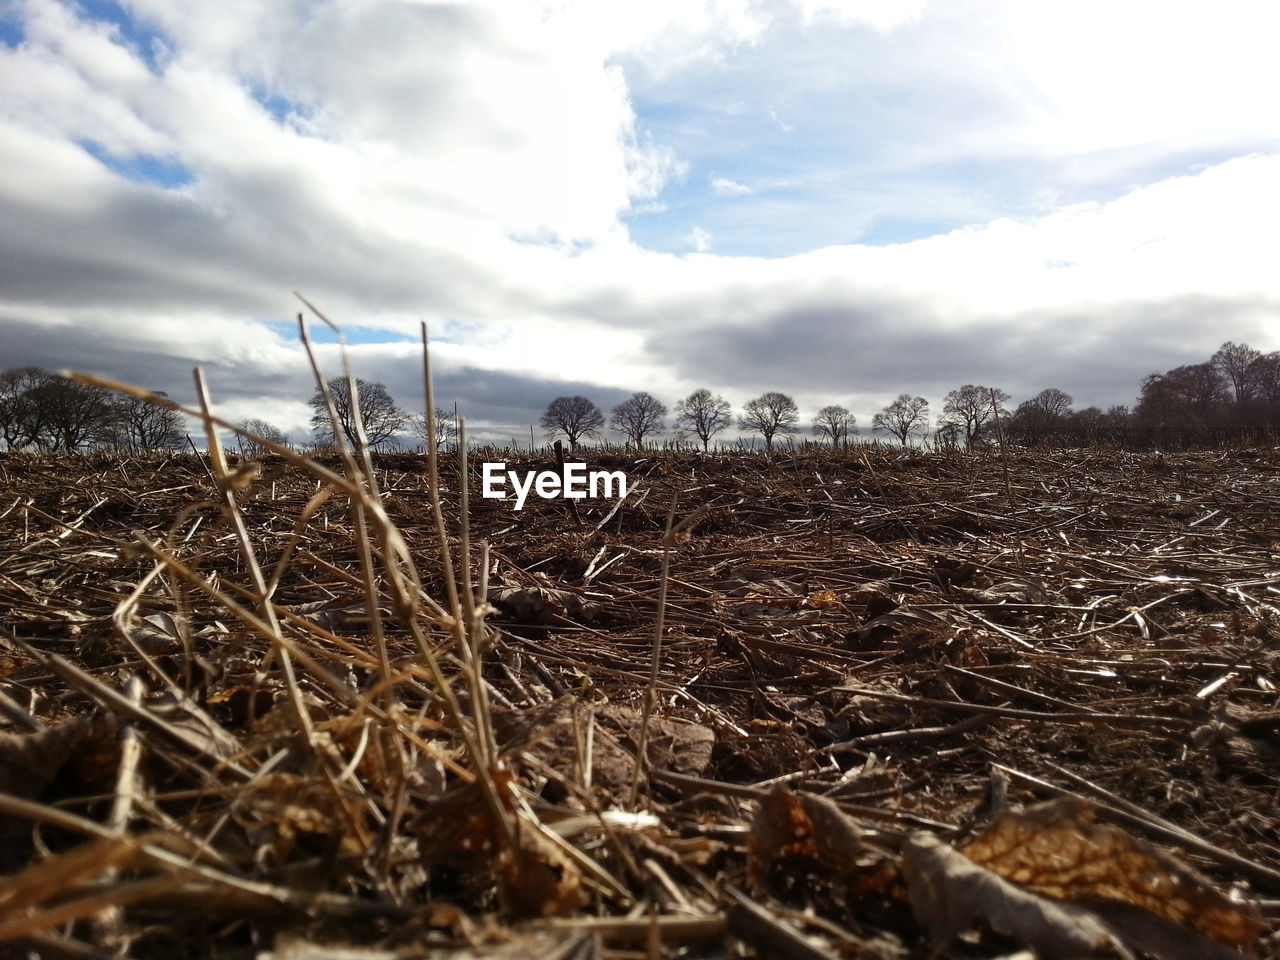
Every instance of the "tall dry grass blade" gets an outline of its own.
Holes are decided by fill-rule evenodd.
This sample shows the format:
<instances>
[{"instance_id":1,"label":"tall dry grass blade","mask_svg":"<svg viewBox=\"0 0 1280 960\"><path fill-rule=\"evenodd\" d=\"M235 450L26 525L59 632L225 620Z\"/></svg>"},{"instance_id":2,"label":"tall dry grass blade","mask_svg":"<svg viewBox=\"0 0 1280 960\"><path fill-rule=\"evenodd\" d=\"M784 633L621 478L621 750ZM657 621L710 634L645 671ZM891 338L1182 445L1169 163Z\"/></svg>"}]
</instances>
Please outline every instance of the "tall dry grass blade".
<instances>
[{"instance_id":1,"label":"tall dry grass blade","mask_svg":"<svg viewBox=\"0 0 1280 960\"><path fill-rule=\"evenodd\" d=\"M515 846L516 828L500 796L491 771L499 755L481 669L483 650L484 615L488 607L483 601L477 606L472 586L471 573L467 447L464 417L458 416L456 426L458 439L461 567L461 590L453 562L439 494L438 455L434 425L434 392L426 325L422 324L424 374L428 423L428 469L433 513L450 607L452 632L461 652L467 677L475 729L474 740L468 745L477 767L475 772L494 821L509 846ZM431 655L427 665L434 670L434 659ZM427 647L419 645L425 656Z\"/></svg>"},{"instance_id":2,"label":"tall dry grass blade","mask_svg":"<svg viewBox=\"0 0 1280 960\"><path fill-rule=\"evenodd\" d=\"M353 508L358 505L355 528L364 531L364 512L367 508L382 536L383 558L393 605L403 618L403 625L412 635L457 735L463 740L493 818L510 844L514 842L514 827L488 770L495 753L490 723L480 721L474 729L466 722L459 700L448 681L415 614L422 591L406 546L383 509L374 485L367 486L338 425L337 411L320 370L306 328L305 318L300 314L298 320L304 344L334 428L335 440L349 472ZM451 615L440 624L451 629L461 648L466 648L475 607L468 588L462 591L470 618L459 604L455 579L450 575ZM380 624L371 559L361 556L372 623ZM438 486L433 475L432 496L444 556L448 551L438 494ZM340 329L302 295L296 294L308 308L342 338ZM472 703L485 694L478 672L469 677ZM391 675L384 640L380 640L379 655L386 676ZM430 381L428 360L424 359L428 385ZM462 517L465 538L467 518L465 508ZM469 566L466 556L463 567Z\"/></svg>"},{"instance_id":3,"label":"tall dry grass blade","mask_svg":"<svg viewBox=\"0 0 1280 960\"><path fill-rule=\"evenodd\" d=\"M274 634L280 635L280 627L271 604L265 579L235 497L236 490L245 482L243 475L228 473L225 455L218 434L212 423L208 390L201 369L195 367L193 374L210 453L224 513L233 530L253 586L258 595L256 600L259 614ZM286 649L273 644L272 655L278 651L290 701L300 728L314 752L314 732L310 714L304 702L293 665ZM267 663L260 666L260 673L265 674Z\"/></svg>"},{"instance_id":4,"label":"tall dry grass blade","mask_svg":"<svg viewBox=\"0 0 1280 960\"><path fill-rule=\"evenodd\" d=\"M429 494L437 539L440 550L442 572L450 612L456 614L459 606L453 561L439 491L438 447L435 426L435 401L427 325L423 321L421 328L427 423L428 471Z\"/></svg>"},{"instance_id":5,"label":"tall dry grass blade","mask_svg":"<svg viewBox=\"0 0 1280 960\"><path fill-rule=\"evenodd\" d=\"M1001 458L1006 497L1009 506L1013 507L1013 496L1008 456L1001 419L998 399L994 388L989 388L989 395Z\"/></svg>"},{"instance_id":6,"label":"tall dry grass blade","mask_svg":"<svg viewBox=\"0 0 1280 960\"><path fill-rule=\"evenodd\" d=\"M460 637L465 653L465 660L469 674L473 715L486 768L492 765L499 755L492 720L489 701L482 671L483 658L486 642L484 618L487 609L484 595L477 599L471 573L472 561L472 547L469 518L469 478L465 418L460 416L457 420L459 459L460 540L462 555L462 578L460 621L464 628ZM482 564L487 568L488 553L487 544L482 549ZM482 583L487 587L487 570L482 575Z\"/></svg>"},{"instance_id":7,"label":"tall dry grass blade","mask_svg":"<svg viewBox=\"0 0 1280 960\"><path fill-rule=\"evenodd\" d=\"M370 502L378 503L376 487L359 409L359 400L346 349L345 334L301 294L296 294L303 303L338 335L340 352L346 377L348 394L358 442L362 450L366 468L362 471L351 451L327 381L322 372L311 341L304 316L300 312L298 319L300 336L329 417L334 441L353 485L361 490L361 495L351 497L352 520L358 559L364 583L364 594L370 632L373 637L382 677L391 676L390 659L382 624L372 553L368 538L366 508ZM391 695L391 688L385 688L387 695Z\"/></svg>"},{"instance_id":8,"label":"tall dry grass blade","mask_svg":"<svg viewBox=\"0 0 1280 960\"><path fill-rule=\"evenodd\" d=\"M666 520L660 574L657 614L654 639L651 650L649 682L645 689L640 729L637 739L637 751L628 802L629 807L634 809L638 801L641 782L648 769L648 740L653 709L657 702L669 580L670 556L675 530L673 524L678 495L673 493Z\"/></svg>"},{"instance_id":9,"label":"tall dry grass blade","mask_svg":"<svg viewBox=\"0 0 1280 960\"><path fill-rule=\"evenodd\" d=\"M498 754L482 678L480 674L478 650L470 644L471 619L464 611L440 496L439 455L434 419L435 401L427 325L421 323L425 398L426 402L429 494L442 571L449 607L449 620L440 624L453 635L467 665L476 729L474 738L467 743L469 753L476 765L475 771L491 814L509 845L515 843L515 828L500 797L491 773L491 765ZM457 420L459 458L460 518L463 552L464 582L469 583L470 560L468 550L470 539L467 486L465 425L461 416ZM439 673L439 666L425 636L415 630L414 635L425 665L435 678ZM474 599L469 588L465 586L461 592L468 600L474 615ZM458 710L460 706L454 698L450 709ZM450 688L447 696L454 697Z\"/></svg>"},{"instance_id":10,"label":"tall dry grass blade","mask_svg":"<svg viewBox=\"0 0 1280 960\"><path fill-rule=\"evenodd\" d=\"M142 742L133 718L121 718L119 735L120 757L117 768L114 798L107 822L108 828L123 836L127 833L129 824L134 815L137 801L142 795L140 763L142 756ZM124 943L123 916L120 903L113 903L101 912L94 920L96 939L104 946ZM125 683L125 695L130 702L140 707L143 699L144 686L140 677L134 674ZM116 881L119 871L114 865L102 871L103 879L109 883Z\"/></svg>"},{"instance_id":11,"label":"tall dry grass blade","mask_svg":"<svg viewBox=\"0 0 1280 960\"><path fill-rule=\"evenodd\" d=\"M78 919L107 911L118 910L126 905L149 899L158 894L173 888L175 884L174 877L164 875L112 886L107 889L57 905L37 913L0 921L0 942L10 941L66 924Z\"/></svg>"}]
</instances>

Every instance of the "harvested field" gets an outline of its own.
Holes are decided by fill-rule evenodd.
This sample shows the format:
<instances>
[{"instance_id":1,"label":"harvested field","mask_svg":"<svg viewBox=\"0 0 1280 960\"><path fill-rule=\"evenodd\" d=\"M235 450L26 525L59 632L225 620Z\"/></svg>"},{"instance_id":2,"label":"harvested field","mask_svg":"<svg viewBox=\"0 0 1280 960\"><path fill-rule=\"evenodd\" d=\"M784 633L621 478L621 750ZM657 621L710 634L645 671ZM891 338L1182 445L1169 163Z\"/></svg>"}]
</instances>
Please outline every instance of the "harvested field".
<instances>
[{"instance_id":1,"label":"harvested field","mask_svg":"<svg viewBox=\"0 0 1280 960\"><path fill-rule=\"evenodd\" d=\"M479 456L471 460L467 572L457 462L442 458L440 488L455 577L444 571L424 458L382 455L373 474L389 522L317 470L273 458L232 486L233 514L203 459L190 454L157 461L0 455L0 695L0 938L17 956L285 958L762 956L891 958L1116 955L1107 939L1154 957L1280 956L1280 454L1267 449L1178 455L1088 451L930 455L879 451L842 455L589 457L592 468L626 471L632 488L624 501L481 500ZM510 469L553 469L554 459L523 456ZM264 606L246 541L272 596ZM434 662L455 693L442 697Z\"/></svg>"}]
</instances>

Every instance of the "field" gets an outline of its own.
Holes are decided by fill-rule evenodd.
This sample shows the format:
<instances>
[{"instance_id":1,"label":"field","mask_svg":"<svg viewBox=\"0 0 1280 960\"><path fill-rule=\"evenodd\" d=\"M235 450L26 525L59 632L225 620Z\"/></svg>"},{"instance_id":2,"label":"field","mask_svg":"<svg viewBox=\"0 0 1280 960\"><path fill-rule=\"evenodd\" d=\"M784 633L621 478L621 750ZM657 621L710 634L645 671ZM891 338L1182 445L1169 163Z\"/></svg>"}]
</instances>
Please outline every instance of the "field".
<instances>
[{"instance_id":1,"label":"field","mask_svg":"<svg viewBox=\"0 0 1280 960\"><path fill-rule=\"evenodd\" d=\"M523 508L479 496L482 456L472 456L465 512L456 455L440 460L443 548L424 457L377 457L370 484L337 459L305 466L274 457L220 480L195 454L158 460L0 455L0 873L0 947L20 955L390 960L394 957L889 957L1116 956L1106 939L1154 957L1280 956L1280 530L1280 453L1270 450L1138 455L1104 450L930 455L882 450L774 456L585 454L591 468L625 471L632 487L624 500L529 499ZM555 459L524 454L509 469L554 469Z\"/></svg>"}]
</instances>

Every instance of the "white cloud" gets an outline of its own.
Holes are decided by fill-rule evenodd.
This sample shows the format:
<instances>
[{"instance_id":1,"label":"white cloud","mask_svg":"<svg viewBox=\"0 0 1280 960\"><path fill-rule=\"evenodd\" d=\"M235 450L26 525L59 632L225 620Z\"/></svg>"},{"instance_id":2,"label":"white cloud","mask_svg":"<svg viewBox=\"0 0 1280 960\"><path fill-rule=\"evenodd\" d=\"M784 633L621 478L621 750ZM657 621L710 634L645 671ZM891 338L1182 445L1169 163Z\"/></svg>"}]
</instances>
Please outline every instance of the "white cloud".
<instances>
[{"instance_id":1,"label":"white cloud","mask_svg":"<svg viewBox=\"0 0 1280 960\"><path fill-rule=\"evenodd\" d=\"M710 251L712 243L712 235L706 230L701 227L695 226L686 239L687 243L698 253L705 253Z\"/></svg>"},{"instance_id":2,"label":"white cloud","mask_svg":"<svg viewBox=\"0 0 1280 960\"><path fill-rule=\"evenodd\" d=\"M845 24L870 26L877 30L888 30L905 23L910 23L919 19L925 5L925 0L794 0L807 24L828 15Z\"/></svg>"},{"instance_id":3,"label":"white cloud","mask_svg":"<svg viewBox=\"0 0 1280 960\"><path fill-rule=\"evenodd\" d=\"M750 187L728 178L720 177L711 177L710 184L714 193L723 196L744 196L749 195L754 192Z\"/></svg>"},{"instance_id":4,"label":"white cloud","mask_svg":"<svg viewBox=\"0 0 1280 960\"><path fill-rule=\"evenodd\" d=\"M967 5L903 3L678 3L603 5L585 0L445 6L327 0L184 5L138 0L129 5L168 45L154 73L131 39L53 0L24 0L25 45L0 50L0 252L0 319L8 362L84 366L184 395L193 363L211 364L215 393L236 412L276 398L294 422L311 386L296 343L262 321L292 318L298 288L337 320L415 336L420 318L455 338L437 347L440 375L469 407L506 426L534 418L546 391L649 389L670 401L706 384L738 401L772 387L852 406L862 422L903 388L938 398L957 381L988 378L1014 389L1061 385L1083 402L1130 401L1139 377L1162 364L1202 359L1225 337L1276 350L1280 283L1271 261L1280 244L1280 123L1264 100L1279 84L1262 29L1273 15L1232 3L1205 26L1180 5L1086 6L1081 23L1114 31L1101 37L1058 10L1033 19L1022 4L998 3L980 17ZM124 181L83 150L87 139L121 159L147 153L183 163L194 179L180 190ZM356 346L354 357L414 406L418 392L412 344ZM894 219L956 223L920 240L873 246L848 242ZM772 244L786 233L794 255L726 256L739 236ZM666 254L637 245L641 224L664 225ZM1025 179L1025 196L1004 196L1010 178Z\"/></svg>"}]
</instances>

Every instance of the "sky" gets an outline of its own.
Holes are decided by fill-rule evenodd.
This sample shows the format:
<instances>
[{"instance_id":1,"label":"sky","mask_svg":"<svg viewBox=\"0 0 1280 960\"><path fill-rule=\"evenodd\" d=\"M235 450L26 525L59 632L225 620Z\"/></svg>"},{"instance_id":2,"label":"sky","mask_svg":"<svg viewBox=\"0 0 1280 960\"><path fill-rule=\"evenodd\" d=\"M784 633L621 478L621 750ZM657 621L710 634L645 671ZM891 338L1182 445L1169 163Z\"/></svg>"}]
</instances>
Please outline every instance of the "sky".
<instances>
[{"instance_id":1,"label":"sky","mask_svg":"<svg viewBox=\"0 0 1280 960\"><path fill-rule=\"evenodd\" d=\"M1280 56L1280 6L1269 0L1078 0L1070 5L1044 0L546 0L240 0L195 4L158 0L0 0L0 369L28 364L96 373L194 401L193 368L202 367L217 412L232 421L259 416L304 441L315 382L297 335L298 291L343 329L355 375L382 383L406 411L424 408L419 325L429 326L437 403L463 412L474 438L522 442L553 397L584 394L606 411L638 389L673 404L703 386L739 407L767 390L792 394L806 427L822 405L845 405L866 437L874 414L903 392L926 397L936 416L947 392L969 382L997 386L1019 402L1050 386L1071 393L1078 407L1134 403L1144 375L1206 360L1226 340L1280 350ZM336 339L311 318L326 376L341 372Z\"/></svg>"}]
</instances>

